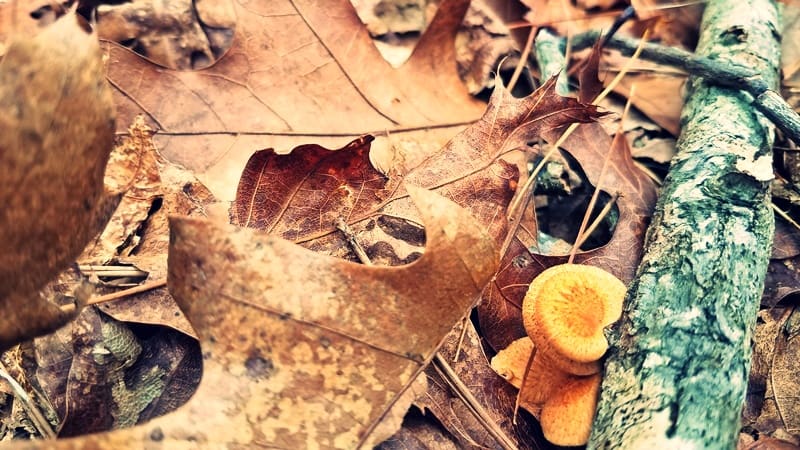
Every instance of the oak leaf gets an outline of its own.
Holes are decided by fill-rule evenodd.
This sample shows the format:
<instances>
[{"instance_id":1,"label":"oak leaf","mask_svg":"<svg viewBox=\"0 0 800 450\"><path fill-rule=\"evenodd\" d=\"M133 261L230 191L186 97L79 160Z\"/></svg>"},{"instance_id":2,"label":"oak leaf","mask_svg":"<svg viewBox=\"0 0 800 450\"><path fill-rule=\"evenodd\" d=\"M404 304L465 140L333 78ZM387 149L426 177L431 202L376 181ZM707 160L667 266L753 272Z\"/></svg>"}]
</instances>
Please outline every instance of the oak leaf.
<instances>
[{"instance_id":1,"label":"oak leaf","mask_svg":"<svg viewBox=\"0 0 800 450\"><path fill-rule=\"evenodd\" d=\"M198 333L204 357L203 376L196 395L175 412L134 428L50 442L17 443L15 448L201 448L273 446L284 448L353 448L369 440L371 430L433 356L447 332L474 305L481 288L497 269L497 258L492 241L466 211L442 197L417 188L409 188L427 228L427 252L415 263L400 267L368 267L310 252L282 239L252 230L195 218L172 218L169 288Z\"/></svg>"},{"instance_id":2,"label":"oak leaf","mask_svg":"<svg viewBox=\"0 0 800 450\"><path fill-rule=\"evenodd\" d=\"M255 148L263 148L265 139L280 149L292 148L302 136L320 136L323 144L340 145L343 136L353 138L372 132L404 133L431 127L459 126L479 118L485 105L469 95L458 76L455 57L454 37L468 6L469 0L444 0L409 59L397 70L382 58L349 0L326 1L324 7L310 0L281 1L262 3L233 2L237 20L231 48L212 66L198 71L166 70L115 43L107 43L108 75L115 88L121 123L130 123L136 114L145 114L151 127L159 130L155 141L165 157L196 172L218 198L230 201L238 172Z\"/></svg>"},{"instance_id":3,"label":"oak leaf","mask_svg":"<svg viewBox=\"0 0 800 450\"><path fill-rule=\"evenodd\" d=\"M344 236L336 230L338 219L351 226L357 235L376 227L379 217L399 218L411 223L417 222L416 213L403 186L409 184L437 191L469 210L499 247L508 232L505 211L517 185L517 167L502 159L508 154L527 148L527 142L538 139L543 134L555 133L574 122L590 122L600 115L596 107L554 94L554 78L526 98L514 98L502 85L496 89L483 116L439 150L423 154L414 154L398 149L393 168L386 176L374 168L370 161L370 136L365 136L335 151L311 144L297 147L288 155L280 155L271 149L259 151L251 157L242 174L231 212L233 222L245 226L257 228L331 254L346 256L349 247ZM404 167L410 161L418 161L412 167Z\"/></svg>"}]
</instances>

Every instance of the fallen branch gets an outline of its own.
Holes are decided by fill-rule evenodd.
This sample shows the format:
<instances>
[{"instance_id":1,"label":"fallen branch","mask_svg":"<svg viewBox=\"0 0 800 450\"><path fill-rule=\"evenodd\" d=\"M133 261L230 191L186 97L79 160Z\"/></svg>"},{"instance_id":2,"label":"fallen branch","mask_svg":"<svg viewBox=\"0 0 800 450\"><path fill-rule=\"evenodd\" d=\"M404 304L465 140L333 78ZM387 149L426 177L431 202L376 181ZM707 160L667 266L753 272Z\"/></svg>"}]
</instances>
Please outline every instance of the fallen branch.
<instances>
[{"instance_id":1,"label":"fallen branch","mask_svg":"<svg viewBox=\"0 0 800 450\"><path fill-rule=\"evenodd\" d=\"M717 85L746 91L753 97L752 104L784 133L796 143L800 144L800 115L791 108L775 90L776 85L771 86L759 70L755 69L746 61L737 63L690 53L680 49L649 43L643 46L640 57L654 62L679 68L692 75L703 77L713 81ZM632 56L639 44L639 40L621 37L613 37L605 43L605 47L617 50L626 56ZM571 48L577 50L591 47L602 33L598 31L589 31L572 37ZM566 45L566 38L561 38L562 50Z\"/></svg>"},{"instance_id":2,"label":"fallen branch","mask_svg":"<svg viewBox=\"0 0 800 450\"><path fill-rule=\"evenodd\" d=\"M664 184L645 243L645 254L629 289L623 318L610 335L611 348L606 362L602 390L589 448L679 448L730 449L736 446L748 378L752 336L769 258L774 224L769 202L769 186L772 175L771 150L774 130L739 90L719 86L720 76L714 75L711 80L690 77L677 153ZM780 55L777 6L768 0L718 0L707 3L696 60L709 61L707 55L715 55L716 64L749 66L767 90L777 86Z\"/></svg>"}]
</instances>

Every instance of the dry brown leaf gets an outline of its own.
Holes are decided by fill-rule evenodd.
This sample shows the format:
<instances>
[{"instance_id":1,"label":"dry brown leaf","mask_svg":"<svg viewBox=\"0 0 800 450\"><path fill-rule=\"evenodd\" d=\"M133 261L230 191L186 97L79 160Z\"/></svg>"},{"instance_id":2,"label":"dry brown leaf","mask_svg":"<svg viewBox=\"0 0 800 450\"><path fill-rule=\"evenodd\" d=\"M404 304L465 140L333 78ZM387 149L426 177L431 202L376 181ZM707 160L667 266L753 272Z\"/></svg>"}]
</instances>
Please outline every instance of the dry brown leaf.
<instances>
[{"instance_id":1,"label":"dry brown leaf","mask_svg":"<svg viewBox=\"0 0 800 450\"><path fill-rule=\"evenodd\" d=\"M787 81L794 79L800 70L800 45L797 44L800 39L800 5L794 2L786 2L782 7L782 22L783 28L782 32L781 63L783 79Z\"/></svg>"},{"instance_id":2,"label":"dry brown leaf","mask_svg":"<svg viewBox=\"0 0 800 450\"><path fill-rule=\"evenodd\" d=\"M762 306L767 307L771 307L776 305L782 300L788 296L795 294L800 293L800 256L783 259L771 259L768 268L765 281L765 287L761 302Z\"/></svg>"},{"instance_id":3,"label":"dry brown leaf","mask_svg":"<svg viewBox=\"0 0 800 450\"><path fill-rule=\"evenodd\" d=\"M496 89L484 116L438 151L422 155L398 151L395 155L394 170L386 177L372 167L369 156L370 137L364 137L334 152L317 145L299 146L288 155L278 155L271 149L258 152L252 156L243 173L232 209L234 223L264 230L305 245L312 249L346 257L350 247L335 226L337 219L345 220L359 237L379 225L379 216L395 217L411 223L417 222L416 215L401 182L436 190L469 210L500 246L507 232L505 210L516 186L517 168L501 159L510 152L527 148L526 142L538 139L541 134L555 132L576 121L589 122L600 115L594 107L582 104L571 98L559 97L554 92L555 80L551 80L528 97L517 99L501 86ZM408 241L414 229L410 226L401 229L403 239ZM361 239L370 246L379 244Z\"/></svg>"},{"instance_id":4,"label":"dry brown leaf","mask_svg":"<svg viewBox=\"0 0 800 450\"><path fill-rule=\"evenodd\" d=\"M465 0L446 0L441 3L435 17L407 62L396 70L382 58L348 0L328 1L322 8L317 2L284 0L257 4L234 2L237 23L232 47L216 64L204 70L187 72L165 70L145 60L126 48L110 43L106 46L109 79L116 88L116 97L121 123L130 123L136 114L146 114L151 126L159 131L155 141L165 157L194 171L219 199L231 200L239 172L254 149L269 145L285 150L307 140L309 135L325 137L322 144L339 146L343 140L371 132L387 131L395 133L464 124L479 118L485 105L471 97L458 77L455 60L454 37L469 2Z\"/></svg>"},{"instance_id":5,"label":"dry brown leaf","mask_svg":"<svg viewBox=\"0 0 800 450\"><path fill-rule=\"evenodd\" d=\"M522 412L513 422L516 389L494 373L490 366L482 347L481 340L470 320L466 322L466 330L462 340L462 327L456 327L447 337L440 351L442 358L449 363L458 378L487 413L487 419L497 426L517 449L537 449L547 445L538 429L538 425L528 413ZM499 448L500 444L478 420L468 406L448 386L437 367L429 367L426 371L430 377L429 389L426 395L417 399L416 404L428 414L432 414L457 438L463 448ZM459 354L458 360L455 358L457 350Z\"/></svg>"},{"instance_id":6,"label":"dry brown leaf","mask_svg":"<svg viewBox=\"0 0 800 450\"><path fill-rule=\"evenodd\" d=\"M789 439L797 443L800 439L800 403L796 394L799 388L796 373L796 364L799 355L798 336L800 336L800 316L796 307L786 309L781 308L770 316L777 322L772 327L774 339L774 348L766 347L768 353L760 355L769 359L768 374L761 379L765 382L765 391L763 395L763 404L757 409L758 414L751 426L761 434L781 439ZM751 412L749 417L756 415ZM770 333L764 336L770 338ZM751 376L751 383L755 380Z\"/></svg>"},{"instance_id":7,"label":"dry brown leaf","mask_svg":"<svg viewBox=\"0 0 800 450\"><path fill-rule=\"evenodd\" d=\"M641 20L636 28L643 32L645 27L651 29L651 37L668 46L680 47L688 51L693 51L696 45L699 33L699 26L704 6L701 2L688 2L680 0L630 0L631 5L635 7L637 16Z\"/></svg>"},{"instance_id":8,"label":"dry brown leaf","mask_svg":"<svg viewBox=\"0 0 800 450\"><path fill-rule=\"evenodd\" d=\"M428 246L424 255L416 263L396 268L369 267L315 254L279 238L251 230L199 219L173 218L170 254L170 289L199 334L204 357L203 377L197 393L180 410L135 428L55 442L19 443L16 448L161 448L274 446L284 448L352 448L365 441L387 410L432 357L443 337L474 303L482 287L497 268L492 241L464 209L437 195L409 187L425 220Z\"/></svg>"},{"instance_id":9,"label":"dry brown leaf","mask_svg":"<svg viewBox=\"0 0 800 450\"><path fill-rule=\"evenodd\" d=\"M631 103L653 121L675 136L680 133L680 114L683 103L683 97L682 93L686 78L672 74L646 73L628 74L617 86L614 91L628 98L632 86L636 84L636 91ZM614 77L608 76L605 83L610 83Z\"/></svg>"},{"instance_id":10,"label":"dry brown leaf","mask_svg":"<svg viewBox=\"0 0 800 450\"><path fill-rule=\"evenodd\" d=\"M144 124L138 123L134 126L137 131L131 135L139 135L137 144L147 160L151 160L160 180L157 193L159 201L150 207L146 219L141 225L134 237L138 239L135 254L121 258L121 262L130 263L147 272L149 281L164 279L167 275L167 256L169 241L168 217L172 215L199 217L206 217L206 208L215 201L213 195L189 172L185 169L165 161L157 151L152 141L152 130L140 127ZM165 286L117 301L104 303L99 306L102 311L120 321L165 326L172 328L192 337L197 336Z\"/></svg>"},{"instance_id":11,"label":"dry brown leaf","mask_svg":"<svg viewBox=\"0 0 800 450\"><path fill-rule=\"evenodd\" d=\"M35 378L57 413L59 436L67 437L133 426L169 412L186 402L195 390L200 378L202 362L199 346L195 340L168 329L152 327L134 332L126 325L100 313L94 308L85 308L74 322L51 335L36 339L34 361L36 367Z\"/></svg>"},{"instance_id":12,"label":"dry brown leaf","mask_svg":"<svg viewBox=\"0 0 800 450\"><path fill-rule=\"evenodd\" d=\"M25 37L9 42L7 52L0 63L0 202L3 206L0 224L0 302L5 313L0 321L0 349L4 349L20 340L53 330L73 316L39 297L36 292L75 259L88 241L102 228L119 199L104 196L103 179L107 159L113 143L114 112L111 94L105 82L100 50L95 36L87 32L85 22L73 14L69 14L33 38Z\"/></svg>"},{"instance_id":13,"label":"dry brown leaf","mask_svg":"<svg viewBox=\"0 0 800 450\"><path fill-rule=\"evenodd\" d=\"M531 8L524 18L536 27L549 27L555 29L561 36L574 35L584 31L596 29L608 29L612 23L617 12L613 11L591 12L570 0L522 0L522 3Z\"/></svg>"},{"instance_id":14,"label":"dry brown leaf","mask_svg":"<svg viewBox=\"0 0 800 450\"><path fill-rule=\"evenodd\" d=\"M129 135L122 138L111 153L107 167L104 181L106 189L125 192L117 208L105 228L95 242L84 250L78 260L83 264L105 264L120 256L126 256L135 251L139 243L141 228L147 220L154 203L161 200L162 187L156 160L156 154L151 139L152 133L140 116L128 128Z\"/></svg>"},{"instance_id":15,"label":"dry brown leaf","mask_svg":"<svg viewBox=\"0 0 800 450\"><path fill-rule=\"evenodd\" d=\"M769 437L760 437L759 439L744 446L737 446L737 450L796 450L800 449L800 446L794 443L788 442L785 440L777 439Z\"/></svg>"}]
</instances>

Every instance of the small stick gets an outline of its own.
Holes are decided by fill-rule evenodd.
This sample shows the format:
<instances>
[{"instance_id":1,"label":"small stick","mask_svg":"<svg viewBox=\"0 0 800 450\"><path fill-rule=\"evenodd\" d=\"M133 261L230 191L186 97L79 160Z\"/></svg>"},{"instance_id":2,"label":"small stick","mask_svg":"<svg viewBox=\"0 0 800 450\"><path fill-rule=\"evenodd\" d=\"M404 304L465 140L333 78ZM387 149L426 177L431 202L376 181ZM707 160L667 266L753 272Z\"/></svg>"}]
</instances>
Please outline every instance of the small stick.
<instances>
[{"instance_id":1,"label":"small stick","mask_svg":"<svg viewBox=\"0 0 800 450\"><path fill-rule=\"evenodd\" d=\"M508 91L512 91L514 88L525 66L532 47L534 37L536 28L532 26L527 37L526 43L520 56L520 59L510 80L507 87Z\"/></svg>"},{"instance_id":2,"label":"small stick","mask_svg":"<svg viewBox=\"0 0 800 450\"><path fill-rule=\"evenodd\" d=\"M504 256L513 241L520 224L522 216L529 203L536 179L546 163L579 125L578 123L572 123L556 141L535 168L526 181L512 200L508 209L509 232L505 239L501 248L500 255ZM592 104L599 104L621 80L625 75L630 67L640 54L636 51L633 56L615 77L604 91L599 94ZM650 32L646 30L640 42L640 50Z\"/></svg>"},{"instance_id":3,"label":"small stick","mask_svg":"<svg viewBox=\"0 0 800 450\"><path fill-rule=\"evenodd\" d=\"M19 399L23 408L26 412L37 430L44 437L48 439L54 439L57 437L50 424L45 418L37 406L22 387L10 374L4 364L0 361L0 377L7 381L14 392L16 398Z\"/></svg>"},{"instance_id":4,"label":"small stick","mask_svg":"<svg viewBox=\"0 0 800 450\"><path fill-rule=\"evenodd\" d=\"M800 224L799 224L794 220L785 212L778 207L774 202L770 202L770 204L772 208L777 214L796 228L796 229L800 230Z\"/></svg>"},{"instance_id":5,"label":"small stick","mask_svg":"<svg viewBox=\"0 0 800 450\"><path fill-rule=\"evenodd\" d=\"M516 424L520 402L525 385L525 381L529 374L530 370L532 366L532 362L535 356L537 350L535 345L526 363L526 367L523 373L522 381L519 389L516 396L515 401L514 409L512 417L512 423Z\"/></svg>"},{"instance_id":6,"label":"small stick","mask_svg":"<svg viewBox=\"0 0 800 450\"><path fill-rule=\"evenodd\" d=\"M114 266L92 265L78 265L80 272L104 277L146 277L148 273L131 266Z\"/></svg>"},{"instance_id":7,"label":"small stick","mask_svg":"<svg viewBox=\"0 0 800 450\"><path fill-rule=\"evenodd\" d=\"M494 421L480 403L474 396L469 389L461 380L445 359L438 352L434 358L434 366L442 378L456 394L467 406L475 417L483 426L486 430L504 450L515 450L517 446Z\"/></svg>"},{"instance_id":8,"label":"small stick","mask_svg":"<svg viewBox=\"0 0 800 450\"><path fill-rule=\"evenodd\" d=\"M746 91L754 97L752 105L777 126L785 134L796 143L800 143L800 115L792 109L778 93L772 90L762 76L751 68L726 61L718 61L705 57L699 57L685 50L648 43L641 47L641 58L655 62L680 68L692 75L702 77L711 83L733 89ZM606 47L620 51L623 55L628 56L634 52L637 47L636 40L614 36L606 42ZM572 48L581 49L590 47L600 34L596 31L589 31L572 37ZM562 43L567 41L562 38Z\"/></svg>"},{"instance_id":9,"label":"small stick","mask_svg":"<svg viewBox=\"0 0 800 450\"><path fill-rule=\"evenodd\" d=\"M619 193L615 193L612 197L604 206L599 213L597 217L590 225L585 232L581 234L574 244L574 248L580 248L580 247L596 229L602 222L606 217L616 202L620 195Z\"/></svg>"},{"instance_id":10,"label":"small stick","mask_svg":"<svg viewBox=\"0 0 800 450\"><path fill-rule=\"evenodd\" d=\"M167 280L164 279L152 281L130 288L93 298L86 303L86 305L93 305L116 300L139 293L162 287L167 285Z\"/></svg>"},{"instance_id":11,"label":"small stick","mask_svg":"<svg viewBox=\"0 0 800 450\"><path fill-rule=\"evenodd\" d=\"M574 243L568 259L568 264L572 264L576 255L582 244L591 234L599 223L597 219L594 221L592 230L586 230L587 223L599 197L601 182L606 172L616 140L625 138L623 130L623 126L628 115L633 97L634 99L636 84L631 86L630 93L623 112L617 132L604 158L600 173L597 179L597 184L591 198L581 223ZM599 215L598 219L604 217L610 210L611 201L604 206L609 208L608 210Z\"/></svg>"},{"instance_id":12,"label":"small stick","mask_svg":"<svg viewBox=\"0 0 800 450\"><path fill-rule=\"evenodd\" d=\"M372 262L364 249L357 240L355 234L346 222L341 217L336 219L335 227L344 234L347 241L353 250L360 262L365 265L372 265Z\"/></svg>"}]
</instances>

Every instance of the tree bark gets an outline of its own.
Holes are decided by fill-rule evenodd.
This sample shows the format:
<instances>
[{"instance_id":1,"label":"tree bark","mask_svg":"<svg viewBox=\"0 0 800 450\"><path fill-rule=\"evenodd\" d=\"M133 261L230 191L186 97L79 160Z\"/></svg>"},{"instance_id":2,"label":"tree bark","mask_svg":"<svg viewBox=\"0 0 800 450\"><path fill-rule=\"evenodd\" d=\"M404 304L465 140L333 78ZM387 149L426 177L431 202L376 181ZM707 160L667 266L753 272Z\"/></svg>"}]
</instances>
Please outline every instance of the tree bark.
<instances>
[{"instance_id":1,"label":"tree bark","mask_svg":"<svg viewBox=\"0 0 800 450\"><path fill-rule=\"evenodd\" d=\"M589 448L675 448L732 449L736 446L750 363L752 334L766 273L774 227L767 188L772 177L771 152L774 128L750 105L750 94L713 85L713 80L692 77L687 84L688 99L682 113L683 130L646 239L645 252L637 274L629 289L622 320L608 333L611 346L606 363L600 399ZM775 3L767 0L713 0L706 6L697 55L754 67L774 90L777 84L780 55L778 13Z\"/></svg>"}]
</instances>

